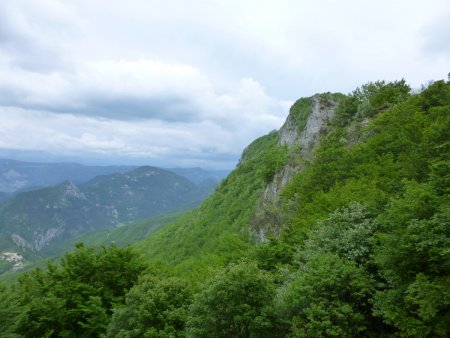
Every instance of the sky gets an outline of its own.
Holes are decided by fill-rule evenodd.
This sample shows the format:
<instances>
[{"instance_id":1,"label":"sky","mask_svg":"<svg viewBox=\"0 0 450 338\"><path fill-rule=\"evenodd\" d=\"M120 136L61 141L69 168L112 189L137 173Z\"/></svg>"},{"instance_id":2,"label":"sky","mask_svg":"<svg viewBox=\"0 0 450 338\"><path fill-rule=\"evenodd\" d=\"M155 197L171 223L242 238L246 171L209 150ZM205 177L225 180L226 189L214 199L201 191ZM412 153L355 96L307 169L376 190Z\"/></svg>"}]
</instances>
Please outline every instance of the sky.
<instances>
[{"instance_id":1,"label":"sky","mask_svg":"<svg viewBox=\"0 0 450 338\"><path fill-rule=\"evenodd\" d=\"M34 154L33 160L68 160L96 164L145 164L169 167L202 167L212 169L230 169L235 166L244 148L256 138L281 127L292 103L299 98L311 96L319 92L349 92L368 81L405 79L414 89L432 80L446 79L450 68L450 2L446 0L315 1L295 0L166 0L162 1L148 0L6 0L0 2L0 155L26 159Z\"/></svg>"}]
</instances>

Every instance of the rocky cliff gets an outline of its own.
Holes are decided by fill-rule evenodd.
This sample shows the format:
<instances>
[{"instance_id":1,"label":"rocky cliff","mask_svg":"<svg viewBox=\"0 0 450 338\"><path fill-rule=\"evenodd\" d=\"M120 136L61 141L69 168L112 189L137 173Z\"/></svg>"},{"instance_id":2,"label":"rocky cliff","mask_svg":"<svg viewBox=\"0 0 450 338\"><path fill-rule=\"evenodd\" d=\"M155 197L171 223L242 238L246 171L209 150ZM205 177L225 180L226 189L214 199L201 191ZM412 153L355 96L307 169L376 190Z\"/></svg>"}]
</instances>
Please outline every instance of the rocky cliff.
<instances>
[{"instance_id":1,"label":"rocky cliff","mask_svg":"<svg viewBox=\"0 0 450 338\"><path fill-rule=\"evenodd\" d=\"M279 145L288 147L290 152L290 157L285 165L274 175L274 179L266 187L264 193L264 200L269 201L274 199L285 185L287 184L293 175L301 169L301 159L309 160L312 156L314 147L318 144L321 135L325 134L334 115L338 100L329 94L318 94L310 98L305 102L310 102L309 110L306 114L306 120L303 126L296 123L296 111L292 109L285 122L279 131Z\"/></svg>"},{"instance_id":2,"label":"rocky cliff","mask_svg":"<svg viewBox=\"0 0 450 338\"><path fill-rule=\"evenodd\" d=\"M293 105L285 122L278 132L279 136L279 147L287 147L288 153L287 160L275 174L272 181L267 184L264 190L263 197L260 206L255 214L252 231L255 233L259 241L265 242L268 234L278 237L282 224L282 220L278 219L272 212L274 205L276 205L279 194L295 174L302 170L305 162L311 159L314 153L314 149L320 141L322 135L324 135L330 127L330 123L335 113L339 100L337 95L326 93L328 94L317 94L312 97L300 99ZM272 222L266 222L269 217ZM258 219L265 219L259 223Z\"/></svg>"}]
</instances>

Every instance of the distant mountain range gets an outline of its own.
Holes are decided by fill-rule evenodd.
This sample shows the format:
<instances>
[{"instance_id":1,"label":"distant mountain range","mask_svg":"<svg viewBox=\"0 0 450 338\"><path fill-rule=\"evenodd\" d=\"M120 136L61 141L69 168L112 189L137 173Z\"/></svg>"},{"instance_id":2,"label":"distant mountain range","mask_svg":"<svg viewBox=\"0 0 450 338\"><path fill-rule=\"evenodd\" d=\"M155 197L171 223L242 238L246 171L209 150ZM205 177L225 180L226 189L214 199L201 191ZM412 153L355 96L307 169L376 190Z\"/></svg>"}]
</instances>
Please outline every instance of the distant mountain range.
<instances>
[{"instance_id":1,"label":"distant mountain range","mask_svg":"<svg viewBox=\"0 0 450 338\"><path fill-rule=\"evenodd\" d=\"M107 172L111 170L125 171L128 167L91 167L74 164L35 164L6 160L1 160L2 186L16 193L0 206L0 251L16 252L26 256L41 254L55 246L88 232L104 229L112 229L122 224L172 212L190 209L197 205L212 192L219 181L220 173L211 173L200 168L174 169L185 176L179 175L171 171L159 168L146 166L136 168L130 171L99 175L84 183L88 177L100 172ZM78 181L73 182L68 180L53 186L22 192L14 191L14 187L26 187L58 181L64 177L70 177ZM33 172L33 167L38 172ZM185 177L191 177L192 181Z\"/></svg>"},{"instance_id":2,"label":"distant mountain range","mask_svg":"<svg viewBox=\"0 0 450 338\"><path fill-rule=\"evenodd\" d=\"M172 168L166 169L173 172L179 175L187 178L191 181L196 184L202 184L208 181L219 181L225 178L230 172L229 170L205 170L198 167L192 168Z\"/></svg>"},{"instance_id":3,"label":"distant mountain range","mask_svg":"<svg viewBox=\"0 0 450 338\"><path fill-rule=\"evenodd\" d=\"M92 166L75 163L51 163L27 162L10 159L0 159L0 203L6 200L16 193L57 185L69 180L76 185L83 184L98 176L119 173L124 173L132 170L138 168L138 166ZM206 170L197 167L195 168L172 168L168 170L185 177L197 185L207 182L216 181L216 183L225 177L230 172L225 170Z\"/></svg>"},{"instance_id":4,"label":"distant mountain range","mask_svg":"<svg viewBox=\"0 0 450 338\"><path fill-rule=\"evenodd\" d=\"M5 196L12 193L23 191L27 191L39 188L52 186L63 182L67 180L77 184L81 184L86 182L97 176L124 172L132 170L137 167L129 166L88 166L75 163L48 163L26 162L8 159L0 159L0 191Z\"/></svg>"}]
</instances>

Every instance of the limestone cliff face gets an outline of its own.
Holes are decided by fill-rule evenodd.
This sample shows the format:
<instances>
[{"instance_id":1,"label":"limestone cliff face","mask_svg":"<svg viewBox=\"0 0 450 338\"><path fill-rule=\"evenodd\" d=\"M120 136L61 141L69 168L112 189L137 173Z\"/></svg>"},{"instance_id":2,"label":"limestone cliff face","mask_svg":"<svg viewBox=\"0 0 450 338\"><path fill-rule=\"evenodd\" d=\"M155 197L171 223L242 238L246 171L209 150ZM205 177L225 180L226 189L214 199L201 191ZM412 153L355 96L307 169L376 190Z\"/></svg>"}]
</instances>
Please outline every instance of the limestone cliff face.
<instances>
[{"instance_id":1,"label":"limestone cliff face","mask_svg":"<svg viewBox=\"0 0 450 338\"><path fill-rule=\"evenodd\" d=\"M334 116L335 110L337 105L336 101L324 95L319 94L312 97L311 107L304 127L301 131L295 121L292 111L287 118L286 121L279 131L279 144L291 148L297 147L298 151L293 150L293 156L307 159L311 157L313 149L318 143L321 135L325 134L329 126L329 123ZM264 200L273 200L286 185L290 180L294 174L298 172L302 166L294 161L290 161L279 170L275 175L273 181L266 186L264 193Z\"/></svg>"},{"instance_id":2,"label":"limestone cliff face","mask_svg":"<svg viewBox=\"0 0 450 338\"><path fill-rule=\"evenodd\" d=\"M329 123L334 116L337 102L325 96L319 95L315 95L312 99L312 110L308 117L305 129L299 132L299 142L302 147L302 153L307 154L312 150L319 140L320 135L326 132Z\"/></svg>"},{"instance_id":3,"label":"limestone cliff face","mask_svg":"<svg viewBox=\"0 0 450 338\"><path fill-rule=\"evenodd\" d=\"M267 233L278 237L281 226L280 221L273 217L267 223L267 216L273 208L281 191L285 187L295 174L302 170L303 162L312 158L314 149L320 141L321 136L325 134L329 128L330 122L334 116L338 101L328 94L318 94L309 99L310 105L302 112L303 116L301 116L303 123L299 126L299 118L292 109L285 122L279 131L279 142L280 146L287 146L290 154L288 161L274 176L273 180L265 188L263 198L260 206L255 216L255 222L252 230L260 241L265 241ZM260 222L256 219L263 217L264 221Z\"/></svg>"}]
</instances>

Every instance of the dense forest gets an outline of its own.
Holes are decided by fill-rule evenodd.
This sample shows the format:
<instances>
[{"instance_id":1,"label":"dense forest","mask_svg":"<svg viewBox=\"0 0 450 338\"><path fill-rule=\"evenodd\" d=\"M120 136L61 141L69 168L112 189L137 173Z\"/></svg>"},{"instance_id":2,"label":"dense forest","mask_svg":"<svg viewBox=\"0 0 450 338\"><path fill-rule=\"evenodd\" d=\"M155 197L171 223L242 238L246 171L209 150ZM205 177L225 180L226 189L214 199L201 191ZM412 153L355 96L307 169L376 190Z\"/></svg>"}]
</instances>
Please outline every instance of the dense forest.
<instances>
[{"instance_id":1,"label":"dense forest","mask_svg":"<svg viewBox=\"0 0 450 338\"><path fill-rule=\"evenodd\" d=\"M79 244L58 263L49 263L46 269L37 268L21 275L17 283L0 287L0 333L2 337L352 337L448 337L450 333L450 210L449 191L450 82L436 81L413 93L404 80L391 82L379 81L363 85L347 95L327 93L314 97L335 112L326 129L311 149L302 148L298 143L282 144L280 130L261 137L246 148L237 167L198 208L180 217L133 246L121 247L114 244L96 247ZM300 134L306 127L314 99L306 98L297 101L291 108L290 117ZM264 198L267 186L274 183L287 168L293 168L288 180L274 196Z\"/></svg>"}]
</instances>

